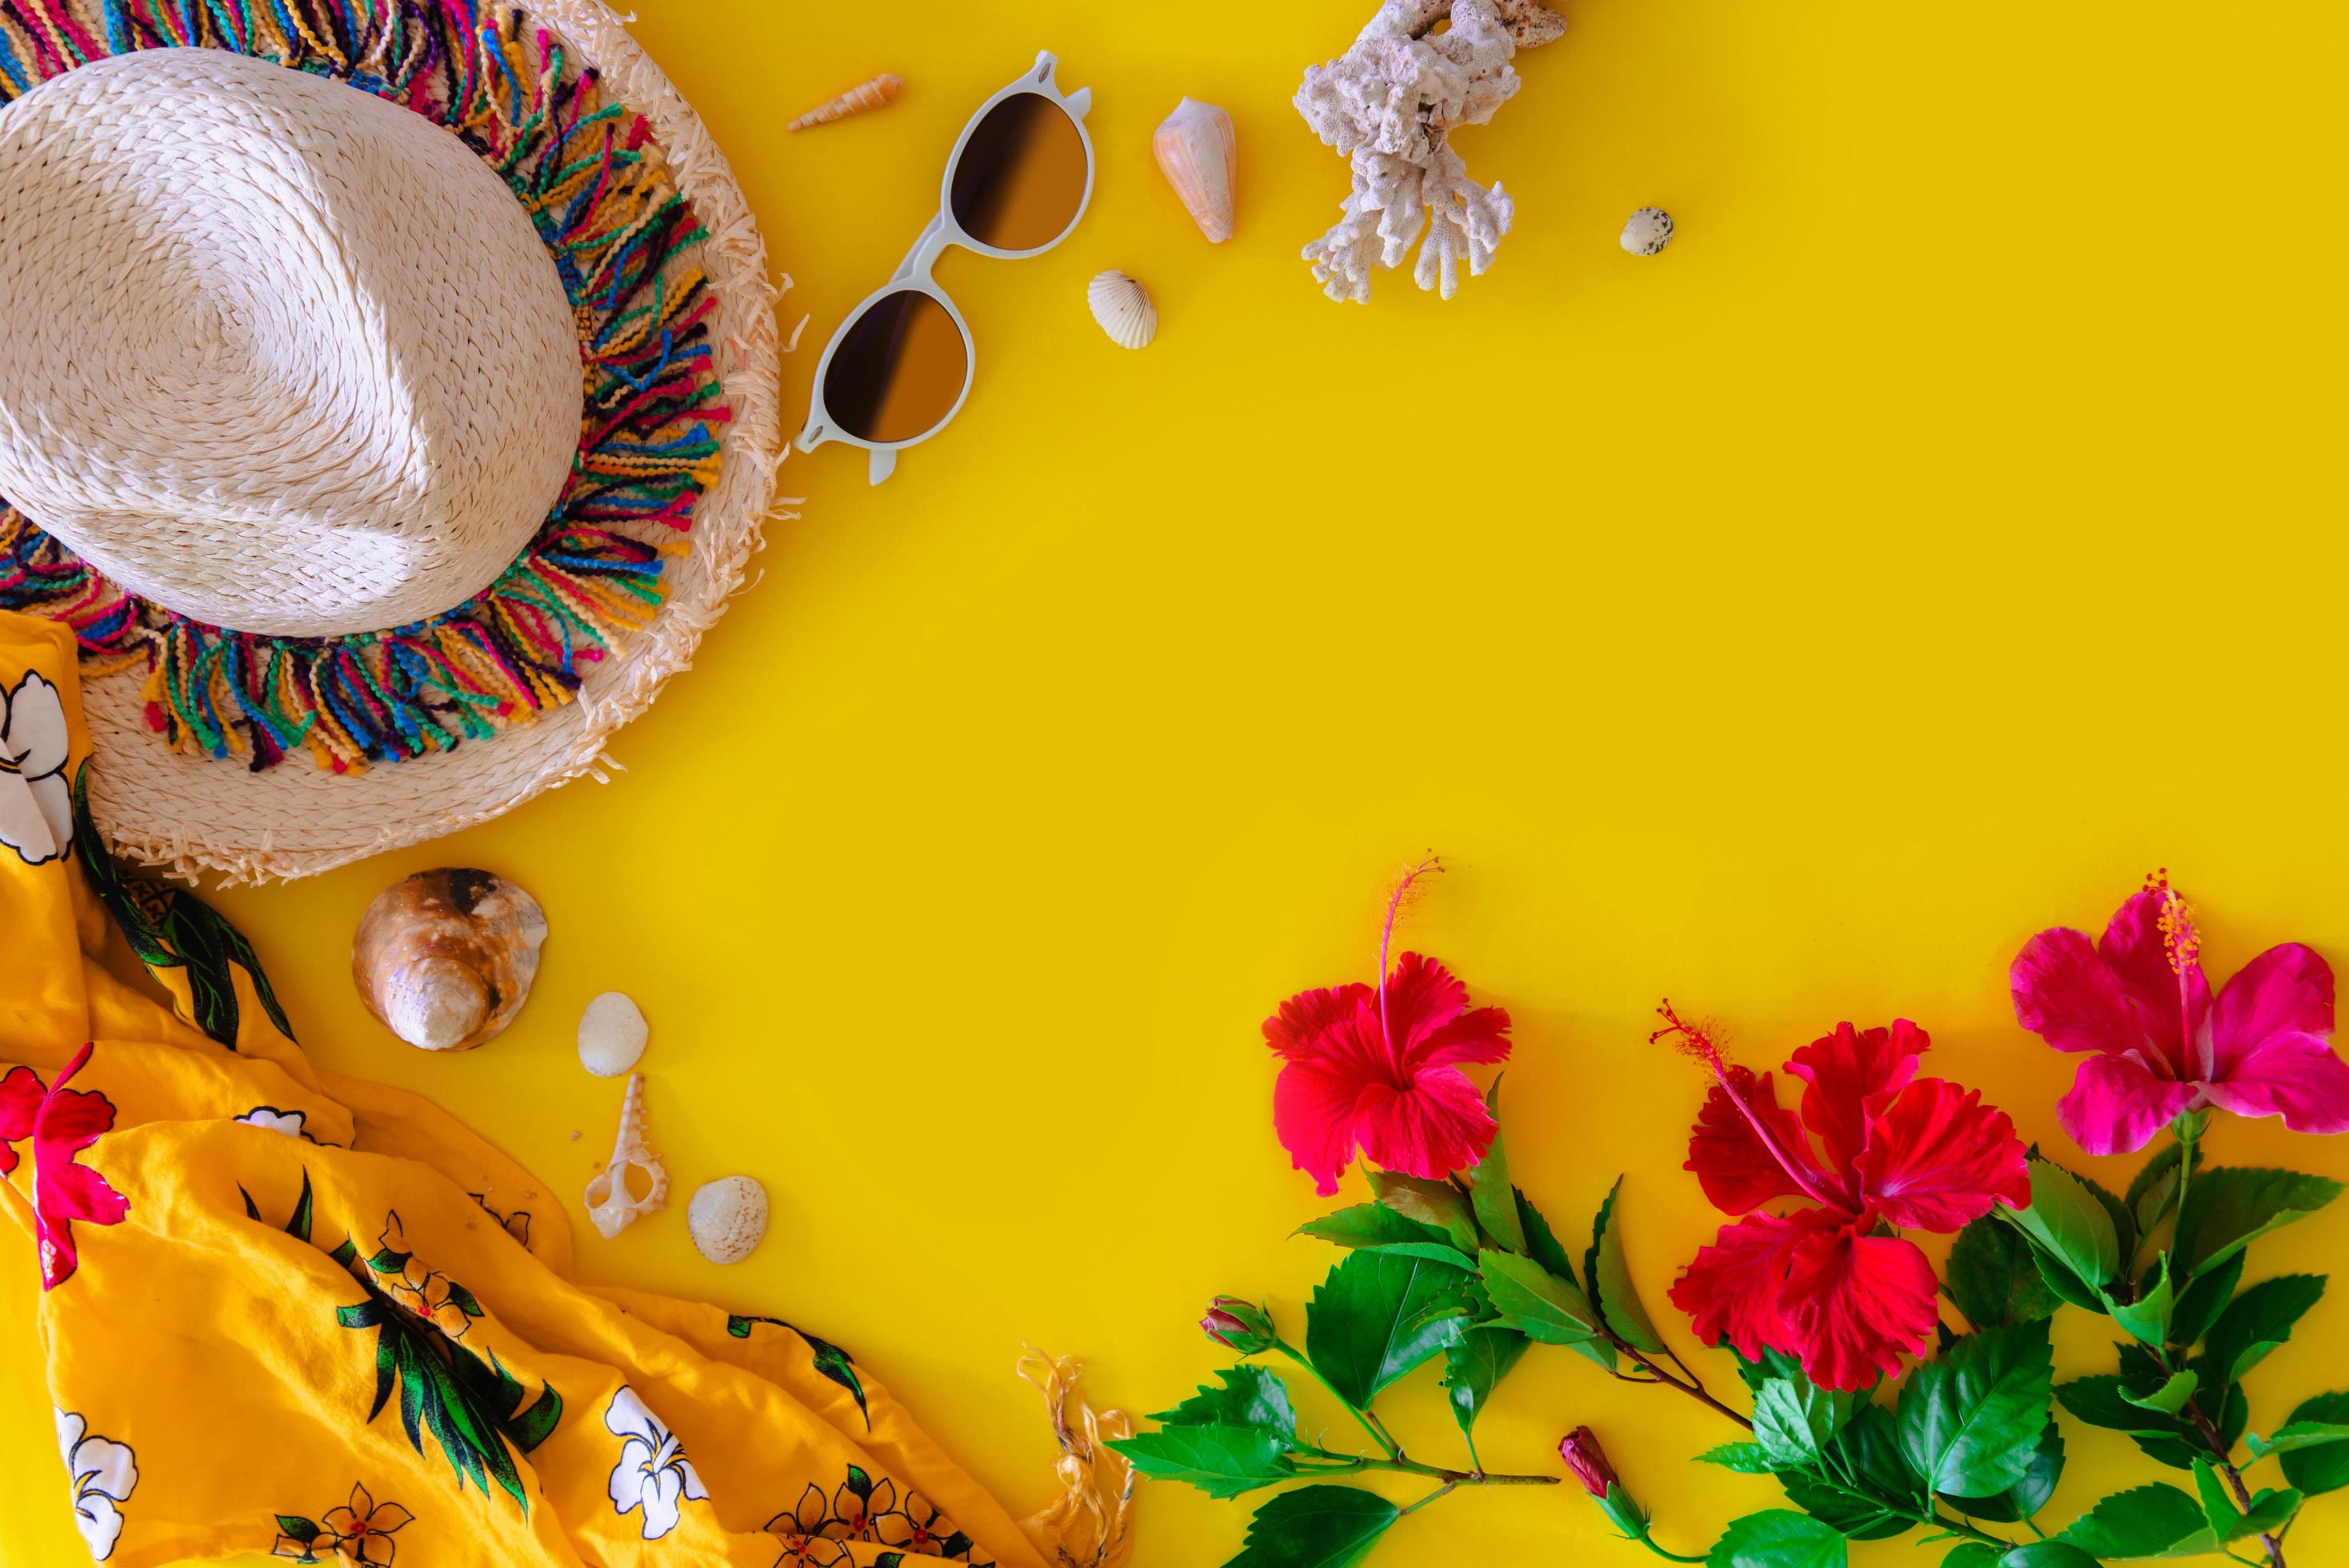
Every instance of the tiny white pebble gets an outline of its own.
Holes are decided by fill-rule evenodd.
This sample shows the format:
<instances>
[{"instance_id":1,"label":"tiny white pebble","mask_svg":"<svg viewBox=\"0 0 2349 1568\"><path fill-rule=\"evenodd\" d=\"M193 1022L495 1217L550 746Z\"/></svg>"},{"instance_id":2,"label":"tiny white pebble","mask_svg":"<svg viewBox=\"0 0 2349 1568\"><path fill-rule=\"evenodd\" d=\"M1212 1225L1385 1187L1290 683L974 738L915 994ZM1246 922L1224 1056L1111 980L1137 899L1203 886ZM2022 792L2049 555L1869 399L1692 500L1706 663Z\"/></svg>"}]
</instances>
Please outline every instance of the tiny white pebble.
<instances>
[{"instance_id":1,"label":"tiny white pebble","mask_svg":"<svg viewBox=\"0 0 2349 1568\"><path fill-rule=\"evenodd\" d=\"M1623 250L1634 255L1651 256L1661 252L1673 238L1674 223L1670 214L1660 209L1649 207L1635 211L1624 226L1619 242Z\"/></svg>"}]
</instances>

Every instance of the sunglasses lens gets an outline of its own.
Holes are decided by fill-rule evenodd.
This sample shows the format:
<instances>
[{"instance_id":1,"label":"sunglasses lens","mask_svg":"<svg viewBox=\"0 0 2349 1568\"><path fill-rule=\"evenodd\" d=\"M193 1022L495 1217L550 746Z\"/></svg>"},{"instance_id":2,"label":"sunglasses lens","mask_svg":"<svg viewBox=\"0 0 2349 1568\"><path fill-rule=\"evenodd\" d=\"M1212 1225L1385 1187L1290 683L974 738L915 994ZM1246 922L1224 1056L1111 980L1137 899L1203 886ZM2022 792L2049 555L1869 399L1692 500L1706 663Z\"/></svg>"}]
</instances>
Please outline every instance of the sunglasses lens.
<instances>
[{"instance_id":1,"label":"sunglasses lens","mask_svg":"<svg viewBox=\"0 0 2349 1568\"><path fill-rule=\"evenodd\" d=\"M913 441L935 429L953 408L967 381L968 348L959 327L942 304L929 294L907 288L873 302L850 325L832 360L823 382L823 403L841 431L871 442Z\"/></svg>"},{"instance_id":2,"label":"sunglasses lens","mask_svg":"<svg viewBox=\"0 0 2349 1568\"><path fill-rule=\"evenodd\" d=\"M1066 232L1079 216L1089 173L1086 150L1075 122L1059 103L1030 91L1002 98L972 131L955 167L949 198L953 216L964 232L985 244L1006 251L1031 251L1050 243Z\"/></svg>"}]
</instances>

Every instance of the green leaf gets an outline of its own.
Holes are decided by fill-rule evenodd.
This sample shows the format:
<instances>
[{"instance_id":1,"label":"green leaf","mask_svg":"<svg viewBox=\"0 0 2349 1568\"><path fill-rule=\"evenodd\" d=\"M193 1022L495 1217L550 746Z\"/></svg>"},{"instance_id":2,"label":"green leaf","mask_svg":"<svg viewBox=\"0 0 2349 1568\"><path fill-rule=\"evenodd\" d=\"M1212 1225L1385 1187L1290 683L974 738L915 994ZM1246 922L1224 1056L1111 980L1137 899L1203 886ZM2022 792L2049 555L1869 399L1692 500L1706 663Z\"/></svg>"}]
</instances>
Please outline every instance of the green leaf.
<instances>
[{"instance_id":1,"label":"green leaf","mask_svg":"<svg viewBox=\"0 0 2349 1568\"><path fill-rule=\"evenodd\" d=\"M1316 1291L1308 1307L1306 1349L1309 1361L1342 1398L1362 1408L1380 1391L1437 1354L1460 1330L1459 1318L1430 1315L1439 1308L1464 1305L1459 1272L1429 1261L1358 1250L1342 1260Z\"/></svg>"},{"instance_id":2,"label":"green leaf","mask_svg":"<svg viewBox=\"0 0 2349 1568\"><path fill-rule=\"evenodd\" d=\"M1639 1350L1653 1354L1664 1352L1664 1345L1639 1295L1626 1259L1615 1212L1623 1181L1619 1175L1594 1218L1592 1244L1586 1257L1585 1276L1606 1323L1622 1341Z\"/></svg>"},{"instance_id":3,"label":"green leaf","mask_svg":"<svg viewBox=\"0 0 2349 1568\"><path fill-rule=\"evenodd\" d=\"M2054 1391L2057 1400L2071 1415L2090 1425L2133 1435L2176 1436L2184 1431L2181 1424L2137 1402L2121 1376L2106 1374L2082 1378L2058 1386Z\"/></svg>"},{"instance_id":4,"label":"green leaf","mask_svg":"<svg viewBox=\"0 0 2349 1568\"><path fill-rule=\"evenodd\" d=\"M1705 1557L1706 1568L1840 1568L1848 1562L1848 1549L1844 1536L1829 1526L1805 1514L1786 1510L1769 1510L1735 1520Z\"/></svg>"},{"instance_id":5,"label":"green leaf","mask_svg":"<svg viewBox=\"0 0 2349 1568\"><path fill-rule=\"evenodd\" d=\"M2193 1467L2199 1501L2209 1528L2220 1542L2231 1539L2241 1516L2209 1461L2198 1456Z\"/></svg>"},{"instance_id":6,"label":"green leaf","mask_svg":"<svg viewBox=\"0 0 2349 1568\"><path fill-rule=\"evenodd\" d=\"M2175 1304L2165 1253L2157 1261L2151 1284L2139 1291L2137 1300L2125 1304L2116 1303L2106 1295L2104 1303L2117 1326L2143 1344L2157 1347L2167 1346Z\"/></svg>"},{"instance_id":7,"label":"green leaf","mask_svg":"<svg viewBox=\"0 0 2349 1568\"><path fill-rule=\"evenodd\" d=\"M2119 1270L2120 1253L2118 1236L2111 1213L2088 1183L2045 1159L2034 1156L2027 1161L2032 1192L2031 1206L2022 1210L1993 1210L2023 1231L2042 1250L2063 1264L2080 1282L2095 1289L2108 1284Z\"/></svg>"},{"instance_id":8,"label":"green leaf","mask_svg":"<svg viewBox=\"0 0 2349 1568\"><path fill-rule=\"evenodd\" d=\"M2044 1322L1985 1331L1959 1339L1936 1360L1918 1367L1900 1391L1897 1406L1899 1445L1909 1462L1932 1490L1956 1496L1986 1497L2013 1487L2028 1472L2047 1420L2054 1365L2047 1324Z\"/></svg>"},{"instance_id":9,"label":"green leaf","mask_svg":"<svg viewBox=\"0 0 2349 1568\"><path fill-rule=\"evenodd\" d=\"M2133 1256L2137 1248L2138 1232L2131 1208L2123 1199L2102 1186L2091 1178L2073 1173L2080 1184L2106 1211L2114 1226L2117 1249L2116 1271Z\"/></svg>"},{"instance_id":10,"label":"green leaf","mask_svg":"<svg viewBox=\"0 0 2349 1568\"><path fill-rule=\"evenodd\" d=\"M1996 1558L1997 1568L2102 1568L2096 1559L2068 1542L2058 1539L2028 1542L2017 1547Z\"/></svg>"},{"instance_id":11,"label":"green leaf","mask_svg":"<svg viewBox=\"0 0 2349 1568\"><path fill-rule=\"evenodd\" d=\"M2251 1506L2240 1515L2228 1539L2231 1541L2254 1536L2278 1533L2289 1524L2304 1501L2303 1493L2292 1489L2263 1489L2253 1495Z\"/></svg>"},{"instance_id":12,"label":"green leaf","mask_svg":"<svg viewBox=\"0 0 2349 1568\"><path fill-rule=\"evenodd\" d=\"M2193 1279L2178 1297L2170 1329L2173 1344L2189 1347L2203 1338L2229 1303L2245 1268L2247 1254L2240 1250L2220 1264Z\"/></svg>"},{"instance_id":13,"label":"green leaf","mask_svg":"<svg viewBox=\"0 0 2349 1568\"><path fill-rule=\"evenodd\" d=\"M2246 1440L2253 1460L2299 1451L2349 1439L2349 1424L2310 1420L2287 1422L2271 1439L2253 1432Z\"/></svg>"},{"instance_id":14,"label":"green leaf","mask_svg":"<svg viewBox=\"0 0 2349 1568\"><path fill-rule=\"evenodd\" d=\"M2177 1487L2156 1482L2107 1496L2055 1537L2097 1559L2166 1558L2199 1555L2214 1551L2217 1542L2196 1500Z\"/></svg>"},{"instance_id":15,"label":"green leaf","mask_svg":"<svg viewBox=\"0 0 2349 1568\"><path fill-rule=\"evenodd\" d=\"M2220 1381L2234 1382L2288 1338L2295 1324L2323 1295L2327 1279L2323 1275L2296 1274L2268 1279L2241 1292L2219 1317L2207 1335L2206 1352Z\"/></svg>"},{"instance_id":16,"label":"green leaf","mask_svg":"<svg viewBox=\"0 0 2349 1568\"><path fill-rule=\"evenodd\" d=\"M2066 1455L2060 1427L2051 1421L2044 1431L2031 1466L2022 1480L2003 1491L1986 1498L1948 1498L1950 1501L1971 1518L2002 1523L2017 1523L2036 1514L2051 1499L2064 1470Z\"/></svg>"},{"instance_id":17,"label":"green leaf","mask_svg":"<svg viewBox=\"0 0 2349 1568\"><path fill-rule=\"evenodd\" d=\"M1258 1509L1249 1527L1245 1548L1226 1568L1348 1568L1361 1559L1402 1513L1397 1506L1374 1493L1351 1487L1324 1484L1301 1488L1276 1497Z\"/></svg>"},{"instance_id":18,"label":"green leaf","mask_svg":"<svg viewBox=\"0 0 2349 1568\"><path fill-rule=\"evenodd\" d=\"M1499 1127L1499 1100L1500 1080L1496 1078L1486 1095L1486 1104L1496 1126L1494 1136L1486 1151L1467 1176L1475 1221L1492 1242L1507 1251L1524 1253L1529 1243L1516 1201L1503 1136Z\"/></svg>"},{"instance_id":19,"label":"green leaf","mask_svg":"<svg viewBox=\"0 0 2349 1568\"><path fill-rule=\"evenodd\" d=\"M2178 1185L2180 1155L2187 1146L2173 1140L2156 1152L2132 1179L2124 1198L2136 1221L2139 1234L2150 1236L2175 1200ZM2199 1172L2204 1162L2199 1145L2195 1146L2194 1169Z\"/></svg>"},{"instance_id":20,"label":"green leaf","mask_svg":"<svg viewBox=\"0 0 2349 1568\"><path fill-rule=\"evenodd\" d=\"M1825 1463L1821 1472L1788 1471L1779 1477L1789 1497L1809 1513L1853 1540L1884 1539L1906 1533L1915 1522L1887 1500L1914 1500L1921 1490L1920 1482L1900 1452L1892 1411L1886 1407L1862 1402L1825 1449Z\"/></svg>"},{"instance_id":21,"label":"green leaf","mask_svg":"<svg viewBox=\"0 0 2349 1568\"><path fill-rule=\"evenodd\" d=\"M1226 1499L1295 1478L1296 1471L1288 1458L1288 1444L1279 1434L1257 1427L1182 1425L1109 1441L1109 1446L1131 1460L1136 1472L1151 1480L1180 1481L1196 1487L1213 1498Z\"/></svg>"},{"instance_id":22,"label":"green leaf","mask_svg":"<svg viewBox=\"0 0 2349 1568\"><path fill-rule=\"evenodd\" d=\"M1818 1462L1824 1449L1851 1418L1860 1400L1857 1394L1823 1390L1800 1375L1764 1382L1755 1393L1753 1429L1754 1439L1775 1468L1793 1468Z\"/></svg>"},{"instance_id":23,"label":"green leaf","mask_svg":"<svg viewBox=\"0 0 2349 1568\"><path fill-rule=\"evenodd\" d=\"M1381 1245L1361 1250L1419 1259L1438 1264L1469 1274L1475 1274L1478 1265L1475 1258L1446 1243L1405 1242Z\"/></svg>"},{"instance_id":24,"label":"green leaf","mask_svg":"<svg viewBox=\"0 0 2349 1568\"><path fill-rule=\"evenodd\" d=\"M2289 1433L2295 1439L2292 1448L2283 1450L2281 1464L2287 1480L2305 1495L2312 1496L2349 1488L2349 1392L2321 1393L2302 1402L2291 1412L2287 1425L2277 1433L2276 1443L2281 1446ZM2299 1442L2308 1429L2339 1426L2344 1429L2342 1440Z\"/></svg>"},{"instance_id":25,"label":"green leaf","mask_svg":"<svg viewBox=\"0 0 2349 1568\"><path fill-rule=\"evenodd\" d=\"M1469 1434L1493 1390L1522 1357L1531 1342L1518 1331L1495 1325L1484 1325L1465 1329L1444 1347L1445 1369L1443 1380L1457 1424L1464 1434Z\"/></svg>"},{"instance_id":26,"label":"green leaf","mask_svg":"<svg viewBox=\"0 0 2349 1568\"><path fill-rule=\"evenodd\" d=\"M1742 1474L1771 1474L1772 1467L1761 1445L1751 1441L1719 1445L1694 1457L1697 1462L1710 1463Z\"/></svg>"},{"instance_id":27,"label":"green leaf","mask_svg":"<svg viewBox=\"0 0 2349 1568\"><path fill-rule=\"evenodd\" d=\"M2181 1370L2171 1377L2151 1395L2138 1396L2123 1387L2119 1396L2134 1407L2175 1418L2196 1390L2199 1380L2194 1371Z\"/></svg>"},{"instance_id":28,"label":"green leaf","mask_svg":"<svg viewBox=\"0 0 2349 1568\"><path fill-rule=\"evenodd\" d=\"M315 1540L321 1532L321 1527L311 1520L297 1516L278 1515L276 1522L282 1532L290 1538L305 1544Z\"/></svg>"},{"instance_id":29,"label":"green leaf","mask_svg":"<svg viewBox=\"0 0 2349 1568\"><path fill-rule=\"evenodd\" d=\"M1953 1548L1942 1560L1941 1568L1999 1568L2000 1550L1995 1547L1981 1542L1964 1542Z\"/></svg>"},{"instance_id":30,"label":"green leaf","mask_svg":"<svg viewBox=\"0 0 2349 1568\"><path fill-rule=\"evenodd\" d=\"M1515 1193L1520 1219L1527 1242L1526 1254L1547 1271L1562 1279L1572 1281L1575 1277L1570 1259L1547 1221L1520 1190Z\"/></svg>"},{"instance_id":31,"label":"green leaf","mask_svg":"<svg viewBox=\"0 0 2349 1568\"><path fill-rule=\"evenodd\" d=\"M1201 1385L1195 1394L1174 1407L1149 1418L1165 1426L1226 1426L1268 1430L1292 1445L1296 1436L1295 1415L1286 1384L1269 1369L1249 1362L1216 1373L1220 1386Z\"/></svg>"},{"instance_id":32,"label":"green leaf","mask_svg":"<svg viewBox=\"0 0 2349 1568\"><path fill-rule=\"evenodd\" d=\"M2197 1275L2224 1263L2256 1238L2319 1210L2341 1194L2342 1184L2328 1179L2285 1171L2251 1168L2217 1168L2193 1179L2181 1207L2173 1245L2180 1272Z\"/></svg>"},{"instance_id":33,"label":"green leaf","mask_svg":"<svg viewBox=\"0 0 2349 1568\"><path fill-rule=\"evenodd\" d=\"M2054 1316L2061 1301L2044 1282L2033 1262L2031 1244L2013 1226L1986 1214L1967 1224L1960 1233L1949 1256L1947 1274L1951 1298L1975 1329L2002 1327Z\"/></svg>"},{"instance_id":34,"label":"green leaf","mask_svg":"<svg viewBox=\"0 0 2349 1568\"><path fill-rule=\"evenodd\" d=\"M1570 1280L1555 1274L1529 1258L1490 1250L1479 1254L1482 1277L1499 1319L1533 1338L1546 1343L1564 1345L1596 1337L1599 1334L1588 1301Z\"/></svg>"},{"instance_id":35,"label":"green leaf","mask_svg":"<svg viewBox=\"0 0 2349 1568\"><path fill-rule=\"evenodd\" d=\"M1347 1248L1385 1245L1402 1243L1448 1243L1449 1233L1439 1227L1426 1225L1400 1214L1383 1203L1374 1202L1350 1206L1306 1222L1298 1232Z\"/></svg>"},{"instance_id":36,"label":"green leaf","mask_svg":"<svg viewBox=\"0 0 2349 1568\"><path fill-rule=\"evenodd\" d=\"M1368 1178L1380 1201L1401 1215L1440 1231L1451 1244L1466 1253L1477 1251L1481 1243L1469 1198L1450 1181L1423 1179L1387 1171L1371 1170Z\"/></svg>"}]
</instances>

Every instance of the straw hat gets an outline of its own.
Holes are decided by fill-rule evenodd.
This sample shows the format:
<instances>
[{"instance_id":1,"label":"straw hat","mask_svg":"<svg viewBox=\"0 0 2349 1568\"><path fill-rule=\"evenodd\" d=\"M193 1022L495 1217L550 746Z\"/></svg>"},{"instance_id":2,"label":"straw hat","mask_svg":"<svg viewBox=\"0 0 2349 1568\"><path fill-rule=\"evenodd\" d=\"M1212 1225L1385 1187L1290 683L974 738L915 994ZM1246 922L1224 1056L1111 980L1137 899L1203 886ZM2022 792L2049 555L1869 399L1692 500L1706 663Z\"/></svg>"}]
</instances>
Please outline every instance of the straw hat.
<instances>
[{"instance_id":1,"label":"straw hat","mask_svg":"<svg viewBox=\"0 0 2349 1568\"><path fill-rule=\"evenodd\" d=\"M764 248L730 169L690 108L595 0L319 0L212 5L47 3L0 20L0 604L67 620L81 637L93 813L118 852L242 879L303 875L481 821L601 763L606 738L651 701L738 586L769 505L778 455L776 342Z\"/></svg>"}]
</instances>

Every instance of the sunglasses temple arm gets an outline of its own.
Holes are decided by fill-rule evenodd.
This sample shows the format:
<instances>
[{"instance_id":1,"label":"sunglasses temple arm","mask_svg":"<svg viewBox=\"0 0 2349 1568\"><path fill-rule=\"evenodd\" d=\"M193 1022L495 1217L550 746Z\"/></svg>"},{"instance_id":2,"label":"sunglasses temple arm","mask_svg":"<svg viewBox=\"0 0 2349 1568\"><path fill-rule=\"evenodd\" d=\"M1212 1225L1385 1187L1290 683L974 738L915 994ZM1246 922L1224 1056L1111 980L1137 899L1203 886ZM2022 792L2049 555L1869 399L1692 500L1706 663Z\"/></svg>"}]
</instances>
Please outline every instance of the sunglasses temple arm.
<instances>
[{"instance_id":1,"label":"sunglasses temple arm","mask_svg":"<svg viewBox=\"0 0 2349 1568\"><path fill-rule=\"evenodd\" d=\"M869 451L868 480L869 486L877 487L890 478L896 465L897 456L895 449L875 448Z\"/></svg>"}]
</instances>

